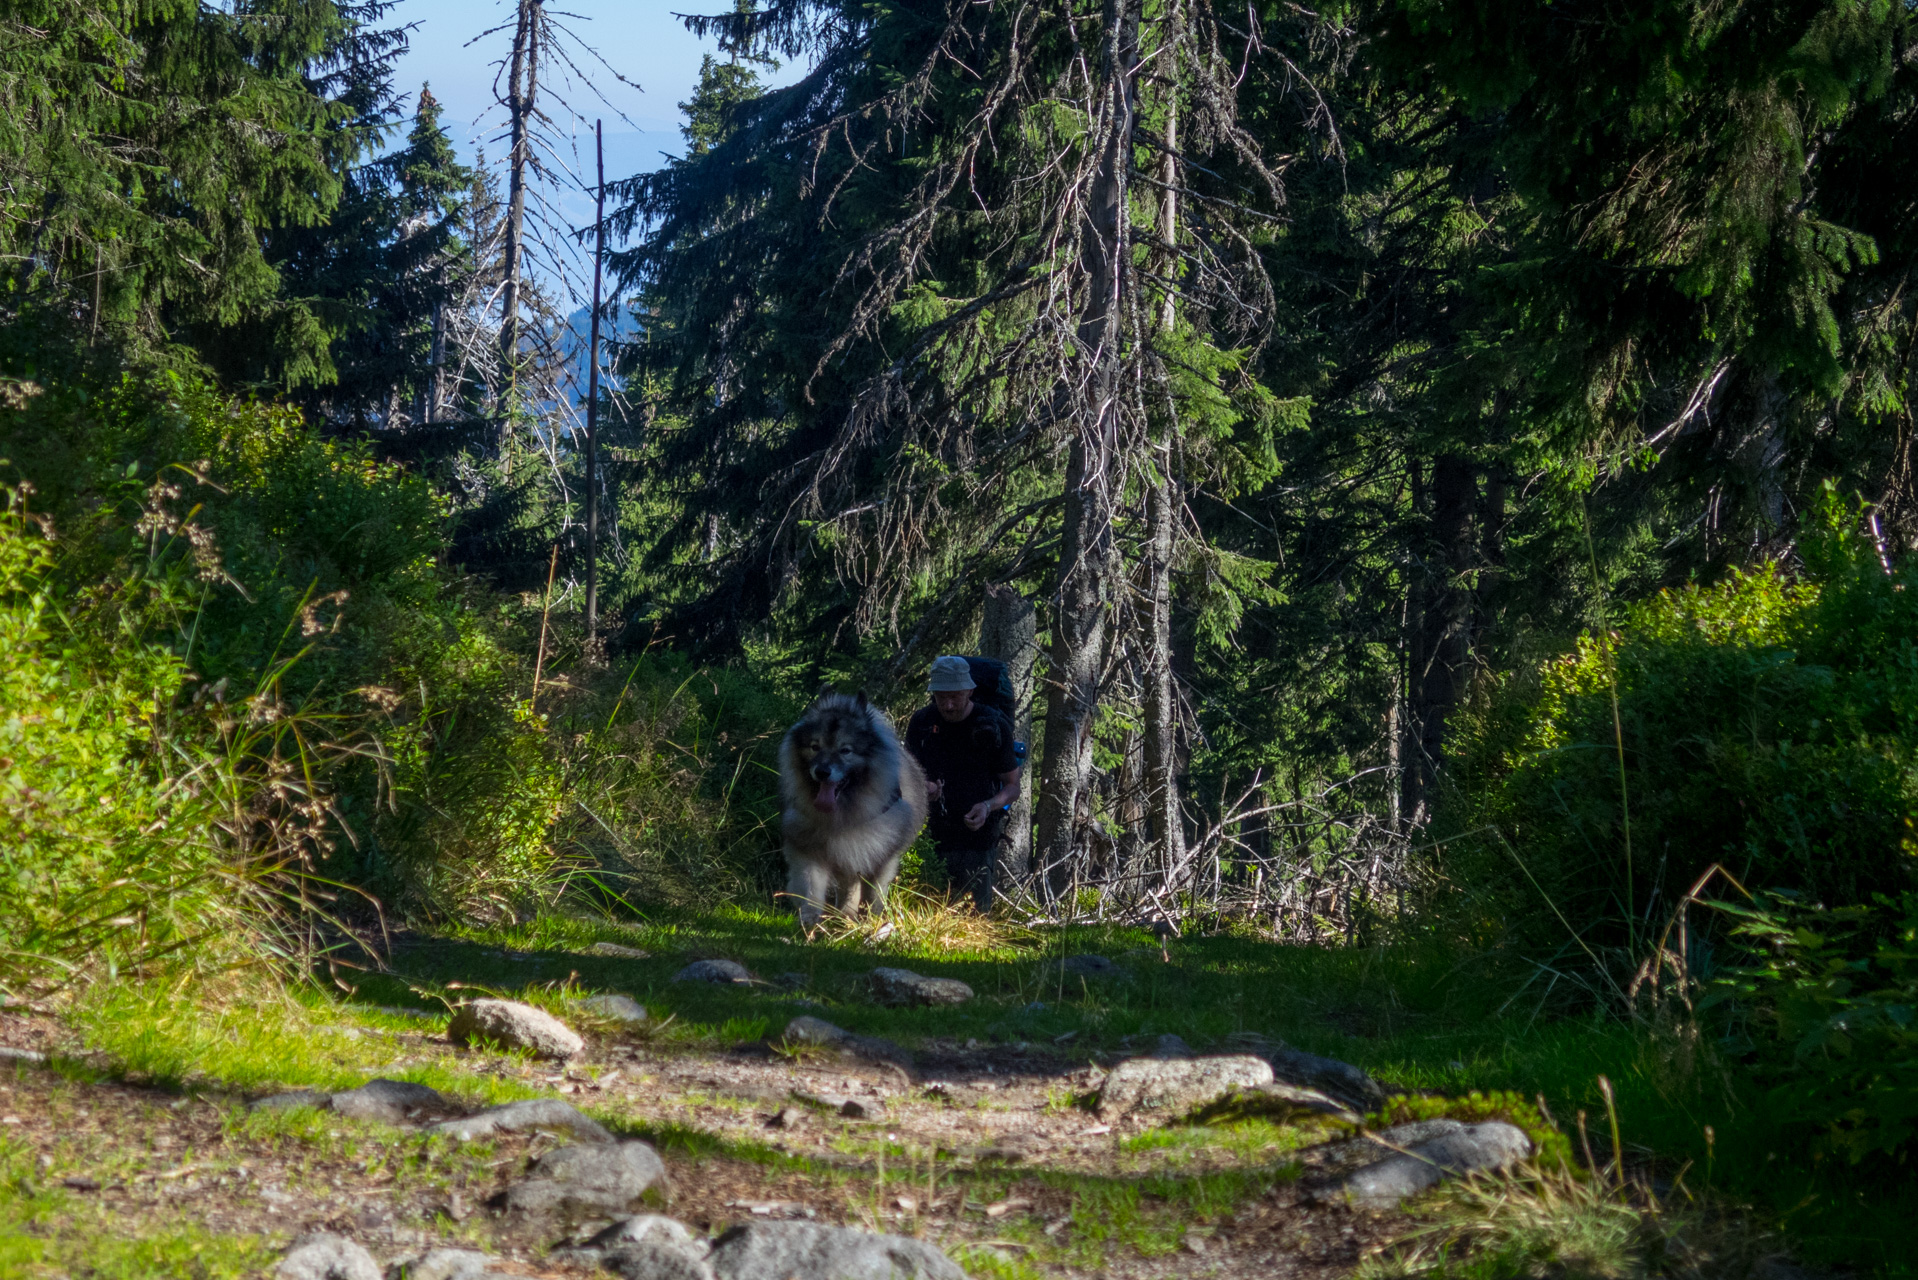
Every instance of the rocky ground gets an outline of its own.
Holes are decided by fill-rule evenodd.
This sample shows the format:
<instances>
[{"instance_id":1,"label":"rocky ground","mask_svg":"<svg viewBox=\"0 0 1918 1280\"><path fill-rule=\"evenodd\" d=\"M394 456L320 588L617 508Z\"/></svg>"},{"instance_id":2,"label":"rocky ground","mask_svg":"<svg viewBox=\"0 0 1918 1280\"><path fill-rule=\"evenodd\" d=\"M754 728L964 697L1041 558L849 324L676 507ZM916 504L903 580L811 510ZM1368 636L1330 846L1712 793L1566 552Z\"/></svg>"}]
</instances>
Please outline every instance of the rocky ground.
<instances>
[{"instance_id":1,"label":"rocky ground","mask_svg":"<svg viewBox=\"0 0 1918 1280\"><path fill-rule=\"evenodd\" d=\"M842 1227L923 1242L933 1250L889 1265L930 1277L946 1257L973 1275L1340 1276L1413 1225L1394 1205L1408 1187L1370 1196L1345 1194L1354 1169L1376 1180L1395 1152L1352 1126L1370 1081L1351 1067L1285 1052L1254 1037L1195 1056L1172 1036L1124 1047L1106 1063L1074 1060L1052 1044L924 1037L908 1049L803 1014L778 1033L728 1045L672 1043L638 1007L615 1000L559 1018L514 1004L487 1022L484 1001L451 1019L381 1017L348 1032L374 1047L368 1081L403 1076L491 1082L543 1103L521 1104L495 1129L483 1089L383 1088L305 1092L227 1086L215 1077L149 1082L95 1053L50 1010L17 1005L0 1012L0 1138L15 1187L40 1198L20 1229L49 1241L48 1257L81 1255L87 1234L231 1240L246 1266L301 1277L619 1274L785 1280L801 1241L779 1223ZM683 1223L686 1239L608 1247L603 1238L637 1213ZM911 975L872 980L889 999L933 1005L966 998L949 979L914 994ZM1396 1149L1448 1136L1429 1126L1385 1135ZM724 966L685 981L735 978Z\"/></svg>"}]
</instances>

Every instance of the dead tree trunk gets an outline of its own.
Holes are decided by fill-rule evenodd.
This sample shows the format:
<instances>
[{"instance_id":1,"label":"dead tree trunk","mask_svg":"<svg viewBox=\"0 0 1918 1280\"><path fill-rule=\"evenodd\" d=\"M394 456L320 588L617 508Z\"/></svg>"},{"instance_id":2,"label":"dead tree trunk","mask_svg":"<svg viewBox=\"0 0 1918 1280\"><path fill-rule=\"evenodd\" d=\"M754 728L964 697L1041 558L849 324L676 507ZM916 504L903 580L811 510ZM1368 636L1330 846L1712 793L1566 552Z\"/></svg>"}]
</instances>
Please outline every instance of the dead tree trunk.
<instances>
[{"instance_id":1,"label":"dead tree trunk","mask_svg":"<svg viewBox=\"0 0 1918 1280\"><path fill-rule=\"evenodd\" d=\"M520 351L520 295L523 259L527 175L532 153L531 130L536 103L539 60L539 39L542 0L520 0L510 64L506 104L509 116L509 191L503 257L502 321L499 344L506 385L500 398L500 445L504 445L509 431L511 391L516 386Z\"/></svg>"},{"instance_id":2,"label":"dead tree trunk","mask_svg":"<svg viewBox=\"0 0 1918 1280\"><path fill-rule=\"evenodd\" d=\"M1014 730L1017 741L1031 744L1035 662L1038 656L1036 612L1032 604L1010 586L999 585L987 590L979 640L979 653L1003 661L1013 690L1015 703ZM1002 866L1014 877L1023 879L1028 873L1032 847L1032 781L1030 768L1022 772L1019 795L1012 804L1002 848Z\"/></svg>"},{"instance_id":3,"label":"dead tree trunk","mask_svg":"<svg viewBox=\"0 0 1918 1280\"><path fill-rule=\"evenodd\" d=\"M1473 463L1458 454L1441 454L1433 463L1430 482L1431 516L1423 570L1416 583L1420 599L1409 620L1411 661L1408 676L1408 735L1401 817L1409 830L1423 825L1429 818L1443 757L1447 726L1462 698L1469 671L1473 625L1473 597L1469 577L1475 565L1473 522L1477 486Z\"/></svg>"},{"instance_id":4,"label":"dead tree trunk","mask_svg":"<svg viewBox=\"0 0 1918 1280\"><path fill-rule=\"evenodd\" d=\"M1042 783L1038 807L1038 857L1053 896L1063 893L1072 881L1080 825L1089 806L1094 726L1114 574L1112 487L1118 458L1119 374L1126 254L1126 182L1133 129L1133 92L1137 23L1134 0L1105 0L1102 67L1104 85L1097 124L1098 165L1083 207L1081 266L1088 279L1086 302L1076 330L1087 374L1082 385L1062 389L1076 424L1065 479L1063 522L1052 631Z\"/></svg>"},{"instance_id":5,"label":"dead tree trunk","mask_svg":"<svg viewBox=\"0 0 1918 1280\"><path fill-rule=\"evenodd\" d=\"M1149 457L1147 471L1146 626L1144 665L1144 763L1147 828L1163 868L1169 872L1183 862L1184 829L1178 786L1178 715L1172 657L1172 572L1176 548L1177 518L1182 501L1175 474L1177 427L1168 406L1167 419ZM1178 232L1179 52L1183 44L1183 4L1172 5L1161 60L1161 80L1168 88L1159 230L1166 246L1177 245ZM1161 325L1170 333L1177 319L1175 299L1169 290L1162 305ZM1168 262L1163 273L1173 277L1177 266Z\"/></svg>"}]
</instances>

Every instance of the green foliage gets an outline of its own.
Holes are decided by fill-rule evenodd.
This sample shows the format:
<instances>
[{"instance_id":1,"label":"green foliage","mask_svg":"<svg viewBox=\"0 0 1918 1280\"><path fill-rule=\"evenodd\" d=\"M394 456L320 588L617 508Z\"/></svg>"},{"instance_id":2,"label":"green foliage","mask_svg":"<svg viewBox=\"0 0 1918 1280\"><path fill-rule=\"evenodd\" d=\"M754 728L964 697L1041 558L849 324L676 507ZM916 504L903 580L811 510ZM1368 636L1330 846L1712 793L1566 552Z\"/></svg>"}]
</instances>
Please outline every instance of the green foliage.
<instances>
[{"instance_id":1,"label":"green foliage","mask_svg":"<svg viewBox=\"0 0 1918 1280\"><path fill-rule=\"evenodd\" d=\"M281 376L296 383L330 376L326 334L309 306L279 292L280 279L261 249L263 227L323 222L340 193L339 174L323 135L350 110L315 93L302 74L352 31L333 0L272 0L220 9L184 0L10 0L0 7L0 60L9 70L0 89L0 220L7 308L51 315L90 314L89 329L163 340L172 328L247 326L260 348L270 348Z\"/></svg>"},{"instance_id":2,"label":"green foliage","mask_svg":"<svg viewBox=\"0 0 1918 1280\"><path fill-rule=\"evenodd\" d=\"M1775 1122L1817 1156L1839 1155L1855 1165L1872 1157L1908 1155L1918 1134L1918 893L1907 893L1894 901L1881 897L1876 904L1825 908L1783 894L1763 896L1756 904L1716 903L1738 921L1732 933L1756 952L1754 960L1717 979L1703 1007L1721 1006L1749 1021L1757 1047L1756 1073Z\"/></svg>"},{"instance_id":3,"label":"green foliage","mask_svg":"<svg viewBox=\"0 0 1918 1280\"><path fill-rule=\"evenodd\" d=\"M1474 1090L1460 1097L1402 1094L1393 1098L1384 1108L1366 1119L1375 1128L1429 1119L1448 1118L1471 1124L1492 1120L1504 1121L1525 1130L1534 1145L1533 1162L1547 1168L1572 1167L1571 1141L1541 1109L1539 1103L1512 1091L1481 1092Z\"/></svg>"},{"instance_id":4,"label":"green foliage","mask_svg":"<svg viewBox=\"0 0 1918 1280\"><path fill-rule=\"evenodd\" d=\"M1669 591L1630 609L1615 633L1584 636L1569 655L1498 682L1468 720L1457 760L1444 870L1455 883L1483 896L1475 904L1535 951L1552 951L1576 938L1587 948L1623 947L1668 916L1713 863L1752 889L1793 890L1835 906L1908 891L1913 885L1910 827L1918 790L1918 560L1885 573L1851 511L1828 493L1806 551L1807 577L1796 582L1773 569L1731 574L1719 585ZM1622 798L1611 702L1615 678L1629 809Z\"/></svg>"},{"instance_id":5,"label":"green foliage","mask_svg":"<svg viewBox=\"0 0 1918 1280\"><path fill-rule=\"evenodd\" d=\"M136 576L117 590L77 593L61 581L51 520L29 518L25 486L9 490L0 524L0 760L0 981L34 987L82 972L144 967L168 958L199 968L248 961L269 924L278 867L299 853L303 831L295 766L305 755L294 725L281 718L269 685L248 696L196 705L182 698L190 675L169 648L140 636L116 637L116 623L147 606L178 598L167 575Z\"/></svg>"}]
</instances>

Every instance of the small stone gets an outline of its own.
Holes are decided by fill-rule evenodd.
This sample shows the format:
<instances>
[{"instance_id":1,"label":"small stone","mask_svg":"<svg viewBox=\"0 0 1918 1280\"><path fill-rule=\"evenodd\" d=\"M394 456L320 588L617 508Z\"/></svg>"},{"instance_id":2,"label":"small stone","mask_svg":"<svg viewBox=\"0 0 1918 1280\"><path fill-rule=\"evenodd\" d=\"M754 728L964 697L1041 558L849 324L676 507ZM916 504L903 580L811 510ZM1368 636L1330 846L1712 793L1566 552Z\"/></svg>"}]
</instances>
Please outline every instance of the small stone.
<instances>
[{"instance_id":1,"label":"small stone","mask_svg":"<svg viewBox=\"0 0 1918 1280\"><path fill-rule=\"evenodd\" d=\"M568 1130L582 1140L611 1143L614 1135L569 1104L553 1098L540 1098L509 1103L482 1111L472 1116L440 1123L431 1127L429 1132L445 1134L459 1141L470 1141L503 1132L523 1132L535 1129Z\"/></svg>"},{"instance_id":2,"label":"small stone","mask_svg":"<svg viewBox=\"0 0 1918 1280\"><path fill-rule=\"evenodd\" d=\"M647 1010L629 996L621 994L604 994L579 1001L579 1007L602 1018L629 1026L636 1026L646 1023L648 1019Z\"/></svg>"},{"instance_id":3,"label":"small stone","mask_svg":"<svg viewBox=\"0 0 1918 1280\"><path fill-rule=\"evenodd\" d=\"M789 971L776 976L773 983L784 989L797 991L806 989L810 986L811 980L808 974L795 971Z\"/></svg>"},{"instance_id":4,"label":"small stone","mask_svg":"<svg viewBox=\"0 0 1918 1280\"><path fill-rule=\"evenodd\" d=\"M436 1248L415 1259L405 1261L389 1269L390 1280L483 1280L491 1274L490 1268L494 1259L479 1251L453 1248Z\"/></svg>"},{"instance_id":5,"label":"small stone","mask_svg":"<svg viewBox=\"0 0 1918 1280\"><path fill-rule=\"evenodd\" d=\"M489 1041L504 1048L529 1050L539 1057L565 1060L584 1050L584 1040L563 1022L542 1010L516 1002L481 998L459 1006L449 1023L448 1039L456 1044L466 1044L476 1040Z\"/></svg>"},{"instance_id":6,"label":"small stone","mask_svg":"<svg viewBox=\"0 0 1918 1280\"><path fill-rule=\"evenodd\" d=\"M649 1241L643 1243L624 1245L603 1254L600 1266L625 1280L714 1280L714 1271L709 1263L670 1246Z\"/></svg>"},{"instance_id":7,"label":"small stone","mask_svg":"<svg viewBox=\"0 0 1918 1280\"><path fill-rule=\"evenodd\" d=\"M802 1015L791 1020L782 1035L787 1044L812 1045L831 1049L843 1057L875 1062L887 1062L904 1067L910 1065L911 1055L901 1047L883 1039L856 1035L821 1019L808 1015Z\"/></svg>"},{"instance_id":8,"label":"small stone","mask_svg":"<svg viewBox=\"0 0 1918 1280\"><path fill-rule=\"evenodd\" d=\"M1167 1033L1158 1037L1150 1056L1161 1060L1190 1058L1194 1055L1189 1045L1180 1037L1175 1034Z\"/></svg>"},{"instance_id":9,"label":"small stone","mask_svg":"<svg viewBox=\"0 0 1918 1280\"><path fill-rule=\"evenodd\" d=\"M535 1177L507 1189L505 1207L514 1212L532 1214L553 1212L588 1213L621 1213L630 1211L635 1201L666 1172L655 1150L644 1142L630 1141L616 1144L572 1145L556 1149L539 1158Z\"/></svg>"},{"instance_id":10,"label":"small stone","mask_svg":"<svg viewBox=\"0 0 1918 1280\"><path fill-rule=\"evenodd\" d=\"M4 1046L0 1046L0 1061L36 1065L45 1064L46 1054L38 1051Z\"/></svg>"},{"instance_id":11,"label":"small stone","mask_svg":"<svg viewBox=\"0 0 1918 1280\"><path fill-rule=\"evenodd\" d=\"M305 1235L296 1240L281 1261L275 1273L277 1280L383 1280L381 1270L372 1255L353 1241L331 1233L319 1232Z\"/></svg>"},{"instance_id":12,"label":"small stone","mask_svg":"<svg viewBox=\"0 0 1918 1280\"><path fill-rule=\"evenodd\" d=\"M701 1258L710 1253L711 1242L695 1234L681 1222L665 1216L654 1214L640 1214L624 1218L602 1230L588 1242L591 1247L606 1249L637 1243L664 1243Z\"/></svg>"},{"instance_id":13,"label":"small stone","mask_svg":"<svg viewBox=\"0 0 1918 1280\"><path fill-rule=\"evenodd\" d=\"M1531 1155L1531 1141L1521 1129L1507 1123L1495 1121L1470 1126L1411 1145L1407 1150L1366 1166L1349 1175L1336 1190L1356 1206L1387 1208L1435 1186L1449 1174L1502 1169Z\"/></svg>"},{"instance_id":14,"label":"small stone","mask_svg":"<svg viewBox=\"0 0 1918 1280\"><path fill-rule=\"evenodd\" d=\"M715 1242L710 1262L718 1280L787 1280L791 1277L830 1277L834 1280L966 1280L964 1272L936 1247L916 1239L802 1222L747 1222L725 1233Z\"/></svg>"},{"instance_id":15,"label":"small stone","mask_svg":"<svg viewBox=\"0 0 1918 1280\"><path fill-rule=\"evenodd\" d=\"M792 1019L785 1029L783 1038L790 1043L829 1046L841 1045L856 1039L853 1034L822 1019L808 1015L802 1015Z\"/></svg>"},{"instance_id":16,"label":"small stone","mask_svg":"<svg viewBox=\"0 0 1918 1280\"><path fill-rule=\"evenodd\" d=\"M1263 1052L1273 1069L1276 1078L1289 1083L1317 1089L1338 1099L1360 1112L1372 1112L1383 1106L1388 1096L1385 1088L1357 1066L1339 1060L1320 1056L1279 1045Z\"/></svg>"},{"instance_id":17,"label":"small stone","mask_svg":"<svg viewBox=\"0 0 1918 1280\"><path fill-rule=\"evenodd\" d=\"M379 1121L398 1124L428 1116L438 1116L456 1113L460 1109L448 1099L429 1087L410 1082L376 1078L357 1089L332 1094L331 1104L334 1111L348 1118Z\"/></svg>"},{"instance_id":18,"label":"small stone","mask_svg":"<svg viewBox=\"0 0 1918 1280\"><path fill-rule=\"evenodd\" d=\"M874 998L883 1004L936 1006L961 1004L973 998L974 992L968 985L955 979L923 976L909 970L883 967L872 971L870 978Z\"/></svg>"},{"instance_id":19,"label":"small stone","mask_svg":"<svg viewBox=\"0 0 1918 1280\"><path fill-rule=\"evenodd\" d=\"M249 1110L282 1110L297 1107L312 1107L325 1110L331 1107L331 1095L309 1089L293 1091L264 1097L249 1104Z\"/></svg>"},{"instance_id":20,"label":"small stone","mask_svg":"<svg viewBox=\"0 0 1918 1280\"><path fill-rule=\"evenodd\" d=\"M1264 1059L1246 1055L1222 1055L1196 1058L1135 1058L1120 1062L1107 1077L1099 1093L1098 1112L1105 1118L1137 1110L1165 1109L1187 1111L1214 1101L1231 1091L1268 1084L1273 1080L1272 1068Z\"/></svg>"},{"instance_id":21,"label":"small stone","mask_svg":"<svg viewBox=\"0 0 1918 1280\"><path fill-rule=\"evenodd\" d=\"M589 953L604 956L642 960L651 958L651 953L640 949L606 941L593 943L588 949Z\"/></svg>"},{"instance_id":22,"label":"small stone","mask_svg":"<svg viewBox=\"0 0 1918 1280\"><path fill-rule=\"evenodd\" d=\"M1109 957L1093 954L1084 954L1066 958L1060 965L1061 970L1068 976L1092 979L1114 978L1124 976L1125 970Z\"/></svg>"},{"instance_id":23,"label":"small stone","mask_svg":"<svg viewBox=\"0 0 1918 1280\"><path fill-rule=\"evenodd\" d=\"M784 1107L771 1118L769 1122L770 1127L791 1129L800 1127L808 1120L809 1114L805 1109L797 1107Z\"/></svg>"},{"instance_id":24,"label":"small stone","mask_svg":"<svg viewBox=\"0 0 1918 1280\"><path fill-rule=\"evenodd\" d=\"M672 980L676 982L702 982L724 984L750 984L753 980L751 974L745 967L734 961L723 959L697 960L681 969Z\"/></svg>"}]
</instances>

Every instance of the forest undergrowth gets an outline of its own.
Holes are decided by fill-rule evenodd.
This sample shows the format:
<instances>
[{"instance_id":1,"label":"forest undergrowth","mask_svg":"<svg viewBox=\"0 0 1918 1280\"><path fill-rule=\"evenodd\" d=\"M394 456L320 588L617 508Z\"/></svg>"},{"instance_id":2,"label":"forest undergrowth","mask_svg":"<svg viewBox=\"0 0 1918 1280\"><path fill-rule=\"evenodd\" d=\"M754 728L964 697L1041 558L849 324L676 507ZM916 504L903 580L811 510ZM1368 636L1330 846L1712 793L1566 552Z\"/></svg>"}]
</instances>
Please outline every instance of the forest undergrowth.
<instances>
[{"instance_id":1,"label":"forest undergrowth","mask_svg":"<svg viewBox=\"0 0 1918 1280\"><path fill-rule=\"evenodd\" d=\"M768 904L777 873L768 749L801 698L768 672L693 666L661 643L615 659L584 651L567 616L542 595L501 596L442 567L443 501L405 472L280 414L167 375L61 405L56 392L25 400L34 427L9 447L51 441L90 461L51 487L13 481L0 534L5 988L10 1001L49 1011L88 1053L74 1070L181 1091L357 1084L367 1067L350 1020L440 1015L467 990L507 993L561 1010L594 989L629 992L662 1015L656 1047L693 1055L778 1034L781 993L695 991L667 980L684 958L723 954L763 973L797 972L849 1029L909 1043L1040 1044L1087 1063L1165 1033L1205 1050L1264 1036L1351 1060L1409 1094L1402 1119L1449 1113L1483 1095L1523 1107L1571 1163L1441 1196L1433 1222L1374 1252L1366 1274L1739 1276L1787 1246L1807 1265L1906 1276L1899 1225L1918 1212L1908 1181L1884 1175L1910 1152L1912 921L1871 859L1840 856L1864 815L1896 813L1910 770L1908 567L1888 574L1834 496L1811 572L1796 582L1763 573L1645 603L1613 632L1482 701L1425 897L1354 945L1279 945L1261 919L1187 901L1182 930L1059 924L1013 909L988 921L949 908L916 852L890 919L838 922L808 944ZM982 993L964 1010L896 1012L852 1000L848 984L881 956L934 964ZM1731 867L1673 824L1724 824L1763 797L1791 812L1750 814L1742 860ZM1620 814L1615 723L1628 742L1638 860L1595 858ZM406 1078L497 1101L529 1087L431 1062ZM1115 955L1133 976L1108 992L1067 982L1056 961L1084 950ZM1204 1129L1141 1141L1140 1151L1230 1149L1244 1134ZM1593 875L1617 872L1640 913L1616 919ZM1724 685L1723 731L1700 719L1701 693ZM612 940L658 959L609 961L589 951ZM10 1196L39 1185L16 1167Z\"/></svg>"}]
</instances>

